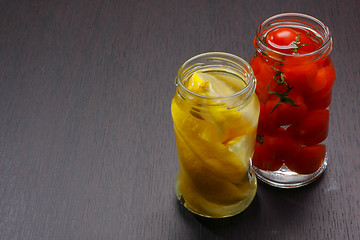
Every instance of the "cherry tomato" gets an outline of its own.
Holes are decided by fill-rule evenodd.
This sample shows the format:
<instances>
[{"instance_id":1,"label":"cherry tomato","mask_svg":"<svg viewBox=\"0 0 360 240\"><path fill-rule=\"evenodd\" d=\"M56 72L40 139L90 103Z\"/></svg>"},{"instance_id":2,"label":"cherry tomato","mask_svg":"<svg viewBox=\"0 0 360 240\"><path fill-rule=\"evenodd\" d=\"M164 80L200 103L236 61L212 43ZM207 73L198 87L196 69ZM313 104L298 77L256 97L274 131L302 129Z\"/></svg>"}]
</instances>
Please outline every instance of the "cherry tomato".
<instances>
[{"instance_id":1,"label":"cherry tomato","mask_svg":"<svg viewBox=\"0 0 360 240\"><path fill-rule=\"evenodd\" d=\"M256 167L263 170L276 171L281 168L282 164L283 166L283 162L282 160L278 160L275 158L275 154L273 150L269 148L269 146L262 144L256 143L255 146L254 153L252 161L252 164Z\"/></svg>"},{"instance_id":2,"label":"cherry tomato","mask_svg":"<svg viewBox=\"0 0 360 240\"><path fill-rule=\"evenodd\" d=\"M314 80L318 70L318 67L316 63L312 62L306 62L304 63L294 64L290 63L288 64L284 64L284 65L281 70L283 72L285 80L289 85L291 87L300 92L307 92L309 89L309 85L311 86Z\"/></svg>"},{"instance_id":3,"label":"cherry tomato","mask_svg":"<svg viewBox=\"0 0 360 240\"><path fill-rule=\"evenodd\" d=\"M288 127L286 131L289 135L299 139L303 145L314 145L323 142L327 138L329 125L329 118L330 114L328 110L324 109L320 109L318 110L313 110L308 112L305 118L301 122L292 125Z\"/></svg>"},{"instance_id":4,"label":"cherry tomato","mask_svg":"<svg viewBox=\"0 0 360 240\"><path fill-rule=\"evenodd\" d=\"M281 84L277 82L282 80L278 78L282 78L278 76L274 76L276 77L273 77L273 82L272 80L271 85L268 85L267 89L268 95L270 90L272 92L282 93L286 91L289 87L284 83ZM279 73L277 74L279 75ZM270 94L269 96L271 96Z\"/></svg>"},{"instance_id":5,"label":"cherry tomato","mask_svg":"<svg viewBox=\"0 0 360 240\"><path fill-rule=\"evenodd\" d=\"M255 77L260 80L257 81L256 93L258 97L260 102L265 103L269 95L267 91L267 88L273 79L275 72L271 66L260 54L261 53L257 53L257 56L252 58L250 62L250 64L254 72Z\"/></svg>"},{"instance_id":6,"label":"cherry tomato","mask_svg":"<svg viewBox=\"0 0 360 240\"><path fill-rule=\"evenodd\" d=\"M317 61L319 68L328 66L332 64L332 62L330 56L329 56L325 58L322 58L318 60Z\"/></svg>"},{"instance_id":7,"label":"cherry tomato","mask_svg":"<svg viewBox=\"0 0 360 240\"><path fill-rule=\"evenodd\" d=\"M274 50L287 54L303 54L312 52L319 48L322 44L320 40L312 33L308 31L299 28L281 27L282 28L277 28L270 31L267 35L265 41L267 46Z\"/></svg>"},{"instance_id":8,"label":"cherry tomato","mask_svg":"<svg viewBox=\"0 0 360 240\"><path fill-rule=\"evenodd\" d=\"M282 165L284 160L294 157L297 153L300 148L300 144L297 140L286 135L285 129L279 128L276 132L262 136L260 141L257 140L255 147L253 162L254 166L264 170L277 171Z\"/></svg>"},{"instance_id":9,"label":"cherry tomato","mask_svg":"<svg viewBox=\"0 0 360 240\"><path fill-rule=\"evenodd\" d=\"M278 130L273 134L269 135L265 135L264 142L268 142L267 143L275 152L275 157L278 159L285 160L294 157L297 153L300 148L300 143L297 139L290 137L292 136L287 135L286 130L282 128L278 128Z\"/></svg>"},{"instance_id":10,"label":"cherry tomato","mask_svg":"<svg viewBox=\"0 0 360 240\"><path fill-rule=\"evenodd\" d=\"M255 145L253 158L252 160L252 164L256 167L263 170L275 171L279 169L280 169L283 164L283 160L276 157L276 150L273 145L274 141L271 136L267 135L261 136L258 135L258 137ZM260 141L258 140L261 139Z\"/></svg>"},{"instance_id":11,"label":"cherry tomato","mask_svg":"<svg viewBox=\"0 0 360 240\"><path fill-rule=\"evenodd\" d=\"M279 125L283 126L292 124L301 121L305 116L307 111L307 107L302 96L295 91L290 90L290 91L287 97L293 101L293 106L289 103L283 102L277 106L280 100L279 96L272 95L266 103L266 111Z\"/></svg>"},{"instance_id":12,"label":"cherry tomato","mask_svg":"<svg viewBox=\"0 0 360 240\"><path fill-rule=\"evenodd\" d=\"M304 54L312 52L316 50L321 47L322 43L322 42L315 34L303 29L296 29L299 35L298 36L298 46L297 53L300 54Z\"/></svg>"},{"instance_id":13,"label":"cherry tomato","mask_svg":"<svg viewBox=\"0 0 360 240\"><path fill-rule=\"evenodd\" d=\"M298 34L294 29L286 27L281 27L283 28L277 28L269 32L266 37L266 42L267 46L275 50L283 53L292 54L294 46L292 44L295 40Z\"/></svg>"},{"instance_id":14,"label":"cherry tomato","mask_svg":"<svg viewBox=\"0 0 360 240\"><path fill-rule=\"evenodd\" d=\"M311 94L316 93L320 94L329 92L333 85L335 78L335 71L332 63L327 66L321 68L317 70L316 74L314 79L312 80L307 79L307 84L309 93Z\"/></svg>"},{"instance_id":15,"label":"cherry tomato","mask_svg":"<svg viewBox=\"0 0 360 240\"><path fill-rule=\"evenodd\" d=\"M289 159L285 161L286 166L291 170L300 174L309 174L313 173L317 170L318 170L321 165L323 162L325 157L326 151L325 145L314 145L312 146L302 147L299 151L296 157Z\"/></svg>"},{"instance_id":16,"label":"cherry tomato","mask_svg":"<svg viewBox=\"0 0 360 240\"><path fill-rule=\"evenodd\" d=\"M335 78L335 71L332 63L330 61L330 64L319 69L318 70L315 77L312 81L307 82L308 89L307 87L306 95L305 99L310 108L315 109L321 108L325 108L330 105L331 99L332 86L333 86Z\"/></svg>"},{"instance_id":17,"label":"cherry tomato","mask_svg":"<svg viewBox=\"0 0 360 240\"><path fill-rule=\"evenodd\" d=\"M332 96L332 90L331 90L324 95L322 94L316 95L318 94L309 95L305 97L306 101L307 106L308 104L308 108L309 110L318 109L324 109L328 107L330 105Z\"/></svg>"},{"instance_id":18,"label":"cherry tomato","mask_svg":"<svg viewBox=\"0 0 360 240\"><path fill-rule=\"evenodd\" d=\"M264 103L260 103L260 113L259 118L258 127L257 131L259 135L264 135L266 134L275 132L280 126L273 118L271 118L269 114L266 110L266 106Z\"/></svg>"}]
</instances>

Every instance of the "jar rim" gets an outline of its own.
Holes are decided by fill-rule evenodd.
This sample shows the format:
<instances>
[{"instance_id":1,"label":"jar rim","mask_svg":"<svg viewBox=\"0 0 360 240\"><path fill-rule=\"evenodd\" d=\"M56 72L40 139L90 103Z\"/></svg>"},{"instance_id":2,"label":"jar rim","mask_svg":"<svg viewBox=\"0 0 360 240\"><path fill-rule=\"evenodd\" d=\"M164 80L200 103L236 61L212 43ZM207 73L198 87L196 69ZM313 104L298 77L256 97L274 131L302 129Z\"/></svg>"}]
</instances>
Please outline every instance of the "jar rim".
<instances>
[{"instance_id":1,"label":"jar rim","mask_svg":"<svg viewBox=\"0 0 360 240\"><path fill-rule=\"evenodd\" d=\"M301 13L289 12L287 13L281 13L270 17L261 22L256 31L255 42L255 46L267 52L271 52L281 56L285 56L297 58L299 57L314 56L318 56L324 53L331 53L333 41L332 36L330 29L320 20L310 15ZM267 24L275 23L276 24L267 30L274 28L274 27L282 24L286 21L287 25L297 23L298 26L305 26L309 27L317 33L321 35L323 42L321 46L312 52L299 54L294 54L284 53L273 49L267 46L263 39L264 35L264 28ZM323 32L318 32L320 31L312 24L316 24ZM268 31L265 32L268 33Z\"/></svg>"},{"instance_id":2,"label":"jar rim","mask_svg":"<svg viewBox=\"0 0 360 240\"><path fill-rule=\"evenodd\" d=\"M202 99L213 100L227 99L237 97L248 93L252 94L253 91L255 91L256 83L256 79L252 68L249 63L240 57L230 53L222 52L207 52L196 55L185 61L180 67L177 74L175 81L175 85L179 86L192 96ZM205 63L196 63L196 60L200 59L205 58L209 60L217 60L228 61L246 71L244 75L246 86L240 90L232 94L224 96L206 96L195 93L188 89L183 83L182 79L184 78L183 75L190 75L194 73L196 69L205 69ZM195 70L190 68L195 67Z\"/></svg>"}]
</instances>

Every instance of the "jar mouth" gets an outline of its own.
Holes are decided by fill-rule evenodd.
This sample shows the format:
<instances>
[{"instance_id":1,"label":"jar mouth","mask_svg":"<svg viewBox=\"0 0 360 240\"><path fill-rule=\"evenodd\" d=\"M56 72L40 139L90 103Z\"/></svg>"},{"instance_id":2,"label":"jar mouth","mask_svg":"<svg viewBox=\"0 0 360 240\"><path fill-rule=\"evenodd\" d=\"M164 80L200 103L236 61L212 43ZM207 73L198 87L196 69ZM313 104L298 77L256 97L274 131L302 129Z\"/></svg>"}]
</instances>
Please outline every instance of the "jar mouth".
<instances>
[{"instance_id":1,"label":"jar mouth","mask_svg":"<svg viewBox=\"0 0 360 240\"><path fill-rule=\"evenodd\" d=\"M332 47L333 42L330 30L323 22L316 18L312 16L306 14L298 13L281 13L268 18L261 23L258 27L256 32L255 41L255 47L259 48L263 52L266 54L268 52L281 56L291 57L295 58L308 57L312 57L317 58L325 54L326 55L330 54ZM294 27L311 29L313 31L318 34L322 41L322 45L314 51L307 53L298 54L294 54L284 53L273 49L267 46L263 39L269 31L270 31L279 27Z\"/></svg>"},{"instance_id":2,"label":"jar mouth","mask_svg":"<svg viewBox=\"0 0 360 240\"><path fill-rule=\"evenodd\" d=\"M253 71L249 63L237 56L229 53L221 52L207 52L195 56L184 62L181 66L178 72L174 83L188 94L192 96L200 99L215 100L228 99L238 97L243 95L247 95L251 96L255 90L256 84L256 79ZM193 74L197 71L203 71L205 70L222 70L226 72L229 72L244 80L246 85L240 90L232 94L224 96L206 96L195 93L188 89L184 84L184 80L188 79Z\"/></svg>"}]
</instances>

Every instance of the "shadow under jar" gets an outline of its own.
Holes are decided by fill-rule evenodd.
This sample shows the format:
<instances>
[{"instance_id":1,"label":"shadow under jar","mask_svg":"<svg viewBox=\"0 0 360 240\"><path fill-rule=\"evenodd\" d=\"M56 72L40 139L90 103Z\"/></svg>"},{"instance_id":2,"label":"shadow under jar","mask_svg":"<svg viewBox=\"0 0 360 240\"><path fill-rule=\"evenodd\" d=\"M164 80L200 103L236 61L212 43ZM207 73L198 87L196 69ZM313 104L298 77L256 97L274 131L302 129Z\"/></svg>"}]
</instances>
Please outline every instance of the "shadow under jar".
<instances>
[{"instance_id":1,"label":"shadow under jar","mask_svg":"<svg viewBox=\"0 0 360 240\"><path fill-rule=\"evenodd\" d=\"M256 51L250 62L257 80L256 93L260 102L260 114L254 155L252 163L257 177L267 184L282 188L292 188L306 185L317 179L326 168L328 158L325 144L328 134L332 88L335 78L335 70L329 55L332 49L332 39L331 34L327 26L316 18L301 13L283 13L269 18L258 26L254 42Z\"/></svg>"}]
</instances>

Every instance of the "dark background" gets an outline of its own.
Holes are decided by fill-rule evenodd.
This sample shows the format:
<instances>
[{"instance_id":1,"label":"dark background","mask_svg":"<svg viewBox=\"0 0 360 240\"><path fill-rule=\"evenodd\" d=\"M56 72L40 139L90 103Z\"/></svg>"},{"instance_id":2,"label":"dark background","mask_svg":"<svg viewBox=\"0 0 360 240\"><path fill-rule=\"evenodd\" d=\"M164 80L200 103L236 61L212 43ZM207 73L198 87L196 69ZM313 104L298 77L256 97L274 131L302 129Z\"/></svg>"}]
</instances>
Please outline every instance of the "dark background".
<instances>
[{"instance_id":1,"label":"dark background","mask_svg":"<svg viewBox=\"0 0 360 240\"><path fill-rule=\"evenodd\" d=\"M291 0L249 0L245 1L225 0L168 1L80 0L47 1L42 0L1 0L0 5L0 239L269 239L359 239L360 233L360 149L360 107L360 2L356 0ZM254 52L253 39L257 26L265 19L280 12L300 12L312 15L323 21L332 30L334 41L332 56L337 75L334 87L328 144L329 164L325 174L314 184L295 190L281 190L259 183L257 196L249 208L238 216L222 220L210 220L197 217L185 210L176 199L173 186L178 167L169 103L175 91L174 80L177 70L184 61L197 54L210 51L222 51L235 54L249 61Z\"/></svg>"}]
</instances>

